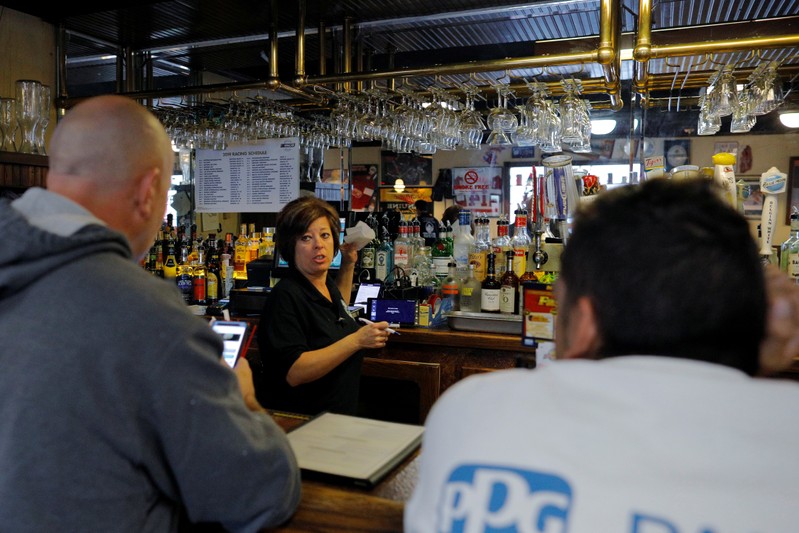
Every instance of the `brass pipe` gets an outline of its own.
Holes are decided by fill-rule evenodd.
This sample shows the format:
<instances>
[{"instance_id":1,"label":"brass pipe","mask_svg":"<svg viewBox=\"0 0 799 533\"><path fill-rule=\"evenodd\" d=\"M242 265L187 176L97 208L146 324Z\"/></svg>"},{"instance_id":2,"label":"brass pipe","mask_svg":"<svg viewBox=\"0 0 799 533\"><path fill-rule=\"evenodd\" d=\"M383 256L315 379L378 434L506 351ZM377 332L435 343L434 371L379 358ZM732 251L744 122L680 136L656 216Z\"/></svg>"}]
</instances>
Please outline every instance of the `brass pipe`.
<instances>
[{"instance_id":1,"label":"brass pipe","mask_svg":"<svg viewBox=\"0 0 799 533\"><path fill-rule=\"evenodd\" d=\"M637 37L633 52L633 56L635 61L633 87L636 92L643 94L647 93L648 77L648 62L651 57L651 7L652 0L639 0L639 17Z\"/></svg>"},{"instance_id":2,"label":"brass pipe","mask_svg":"<svg viewBox=\"0 0 799 533\"><path fill-rule=\"evenodd\" d=\"M363 39L358 38L356 45L356 70L360 72L364 71L364 52ZM356 90L361 93L364 89L364 84L363 80L359 80L356 85Z\"/></svg>"},{"instance_id":3,"label":"brass pipe","mask_svg":"<svg viewBox=\"0 0 799 533\"><path fill-rule=\"evenodd\" d=\"M469 73L474 72L484 72L552 66L578 64L588 62L596 62L597 51L589 51L543 56L535 56L477 61L424 67L353 73L343 73L339 75L308 77L308 83L315 84L337 83L342 82L347 83L359 80L375 80L396 77L406 78L411 77Z\"/></svg>"},{"instance_id":4,"label":"brass pipe","mask_svg":"<svg viewBox=\"0 0 799 533\"><path fill-rule=\"evenodd\" d=\"M620 54L619 50L620 34L620 25L619 21L620 11L617 1L611 0L601 0L600 13L600 41L597 50L597 61L602 67L605 79L607 92L611 99L613 109L618 111L624 106L620 96Z\"/></svg>"},{"instance_id":5,"label":"brass pipe","mask_svg":"<svg viewBox=\"0 0 799 533\"><path fill-rule=\"evenodd\" d=\"M296 35L295 71L295 77L294 81L295 85L302 86L305 82L306 77L305 66L305 30L306 8L306 0L298 0L298 17Z\"/></svg>"},{"instance_id":6,"label":"brass pipe","mask_svg":"<svg viewBox=\"0 0 799 533\"><path fill-rule=\"evenodd\" d=\"M269 66L269 78L266 83L269 88L276 88L280 84L279 80L278 59L279 61L278 50L278 36L277 21L278 13L277 6L278 0L271 0L270 11L270 18L269 37L270 43Z\"/></svg>"},{"instance_id":7,"label":"brass pipe","mask_svg":"<svg viewBox=\"0 0 799 533\"><path fill-rule=\"evenodd\" d=\"M348 93L351 92L351 83L347 79L351 72L352 68L352 17L345 17L343 28L343 44L342 77L341 81L344 82L344 91ZM355 81L361 78L353 77L351 81Z\"/></svg>"},{"instance_id":8,"label":"brass pipe","mask_svg":"<svg viewBox=\"0 0 799 533\"><path fill-rule=\"evenodd\" d=\"M653 45L651 58L660 58L698 55L705 53L721 53L755 49L774 48L785 48L799 45L799 33L787 35L733 39L665 45Z\"/></svg>"}]
</instances>

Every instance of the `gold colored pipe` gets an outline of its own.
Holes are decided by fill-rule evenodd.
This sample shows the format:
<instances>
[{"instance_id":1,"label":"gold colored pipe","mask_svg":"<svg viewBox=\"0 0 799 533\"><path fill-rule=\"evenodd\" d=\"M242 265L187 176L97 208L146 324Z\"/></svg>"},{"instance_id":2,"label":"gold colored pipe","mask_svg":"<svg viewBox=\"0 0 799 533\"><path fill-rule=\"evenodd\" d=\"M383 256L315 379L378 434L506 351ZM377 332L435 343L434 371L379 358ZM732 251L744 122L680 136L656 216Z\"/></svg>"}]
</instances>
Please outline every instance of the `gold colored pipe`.
<instances>
[{"instance_id":1,"label":"gold colored pipe","mask_svg":"<svg viewBox=\"0 0 799 533\"><path fill-rule=\"evenodd\" d=\"M799 34L733 39L666 45L656 45L652 46L651 58L660 58L697 55L705 53L721 53L757 49L790 47L799 45Z\"/></svg>"},{"instance_id":2,"label":"gold colored pipe","mask_svg":"<svg viewBox=\"0 0 799 533\"><path fill-rule=\"evenodd\" d=\"M267 86L276 88L279 84L278 57L278 39L277 18L278 14L277 5L278 0L271 0L269 37L270 35L269 78L267 81Z\"/></svg>"},{"instance_id":3,"label":"gold colored pipe","mask_svg":"<svg viewBox=\"0 0 799 533\"><path fill-rule=\"evenodd\" d=\"M647 91L648 67L648 62L651 57L651 4L652 0L639 0L639 19L637 36L633 54L635 60L635 64L633 86L635 91L645 96Z\"/></svg>"},{"instance_id":4,"label":"gold colored pipe","mask_svg":"<svg viewBox=\"0 0 799 533\"><path fill-rule=\"evenodd\" d=\"M340 81L344 82L344 91L348 93L351 92L351 84L347 79L352 69L352 17L345 17L343 28L343 51L342 74ZM355 77L350 80L355 81L360 78Z\"/></svg>"},{"instance_id":5,"label":"gold colored pipe","mask_svg":"<svg viewBox=\"0 0 799 533\"><path fill-rule=\"evenodd\" d=\"M295 74L295 78L294 83L298 85L303 85L306 79L305 64L305 29L306 7L306 0L298 0L298 18L296 34Z\"/></svg>"},{"instance_id":6,"label":"gold colored pipe","mask_svg":"<svg viewBox=\"0 0 799 533\"><path fill-rule=\"evenodd\" d=\"M620 78L621 64L619 44L621 38L620 31L620 10L618 2L614 0L602 0L600 12L600 41L597 51L597 61L602 66L606 84L606 90L611 99L612 108L617 111L624 107L620 95Z\"/></svg>"}]
</instances>

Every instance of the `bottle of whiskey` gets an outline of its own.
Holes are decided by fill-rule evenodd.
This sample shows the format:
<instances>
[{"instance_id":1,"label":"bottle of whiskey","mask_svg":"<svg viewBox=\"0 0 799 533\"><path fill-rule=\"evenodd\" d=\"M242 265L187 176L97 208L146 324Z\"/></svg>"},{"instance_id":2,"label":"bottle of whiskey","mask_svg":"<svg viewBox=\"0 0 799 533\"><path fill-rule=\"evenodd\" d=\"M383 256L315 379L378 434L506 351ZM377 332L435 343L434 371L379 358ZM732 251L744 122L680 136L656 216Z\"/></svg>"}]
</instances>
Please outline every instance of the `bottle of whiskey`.
<instances>
[{"instance_id":1,"label":"bottle of whiskey","mask_svg":"<svg viewBox=\"0 0 799 533\"><path fill-rule=\"evenodd\" d=\"M171 240L168 246L167 256L163 265L163 275L165 279L175 280L177 273L177 260L175 254L175 248L174 244Z\"/></svg>"},{"instance_id":2,"label":"bottle of whiskey","mask_svg":"<svg viewBox=\"0 0 799 533\"><path fill-rule=\"evenodd\" d=\"M221 265L215 235L211 234L209 237L209 246L208 257L206 269L206 297L208 305L216 305L222 296L223 284L221 280Z\"/></svg>"},{"instance_id":3,"label":"bottle of whiskey","mask_svg":"<svg viewBox=\"0 0 799 533\"><path fill-rule=\"evenodd\" d=\"M486 276L481 285L481 312L492 313L500 313L500 295L501 283L496 279L495 270L495 254L492 252L487 254Z\"/></svg>"},{"instance_id":4,"label":"bottle of whiskey","mask_svg":"<svg viewBox=\"0 0 799 533\"><path fill-rule=\"evenodd\" d=\"M516 274L517 278L523 275L526 270L526 261L527 255L531 242L527 227L527 211L522 209L517 209L515 213L516 217L514 227L514 234L511 240L511 247L514 253L513 257L512 268Z\"/></svg>"},{"instance_id":5,"label":"bottle of whiskey","mask_svg":"<svg viewBox=\"0 0 799 533\"><path fill-rule=\"evenodd\" d=\"M500 312L504 314L518 314L519 290L519 278L513 268L515 252L509 250L506 254L506 270L500 280Z\"/></svg>"},{"instance_id":6,"label":"bottle of whiskey","mask_svg":"<svg viewBox=\"0 0 799 533\"><path fill-rule=\"evenodd\" d=\"M247 278L246 266L249 255L248 245L250 244L246 233L247 229L246 224L240 224L240 233L234 245L234 263L233 280L246 280Z\"/></svg>"}]
</instances>

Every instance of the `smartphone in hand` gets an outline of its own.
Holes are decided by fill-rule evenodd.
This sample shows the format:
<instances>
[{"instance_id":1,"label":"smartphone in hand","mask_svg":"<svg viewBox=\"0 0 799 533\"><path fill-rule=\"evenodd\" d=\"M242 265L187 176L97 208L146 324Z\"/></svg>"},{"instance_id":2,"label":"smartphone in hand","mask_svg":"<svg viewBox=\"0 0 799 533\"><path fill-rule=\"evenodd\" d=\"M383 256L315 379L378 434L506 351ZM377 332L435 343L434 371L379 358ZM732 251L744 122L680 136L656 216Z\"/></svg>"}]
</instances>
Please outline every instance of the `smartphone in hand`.
<instances>
[{"instance_id":1,"label":"smartphone in hand","mask_svg":"<svg viewBox=\"0 0 799 533\"><path fill-rule=\"evenodd\" d=\"M228 365L233 368L238 360L245 352L249 345L248 338L248 323L243 321L214 321L211 325L212 329L218 333L222 338L224 343L223 358Z\"/></svg>"}]
</instances>

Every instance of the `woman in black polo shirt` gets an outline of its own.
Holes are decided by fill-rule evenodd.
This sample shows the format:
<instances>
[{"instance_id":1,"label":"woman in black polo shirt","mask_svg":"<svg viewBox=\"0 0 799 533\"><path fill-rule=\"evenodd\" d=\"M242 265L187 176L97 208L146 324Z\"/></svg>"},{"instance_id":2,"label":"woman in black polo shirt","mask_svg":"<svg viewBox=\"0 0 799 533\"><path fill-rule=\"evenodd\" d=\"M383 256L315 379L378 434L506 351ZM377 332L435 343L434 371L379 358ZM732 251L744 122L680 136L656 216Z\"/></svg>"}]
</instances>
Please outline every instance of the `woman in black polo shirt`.
<instances>
[{"instance_id":1,"label":"woman in black polo shirt","mask_svg":"<svg viewBox=\"0 0 799 533\"><path fill-rule=\"evenodd\" d=\"M255 390L259 400L266 408L310 414L327 411L354 415L357 408L360 374L364 350L382 348L388 339L387 322L363 326L349 315L348 308L357 249L346 244L339 246L339 218L335 210L329 203L312 196L305 196L288 203L278 215L275 236L277 251L288 261L290 273L282 278L271 291L260 320L258 340L263 367L263 375ZM342 262L335 281L328 275L331 262L340 248L342 253Z\"/></svg>"}]
</instances>

